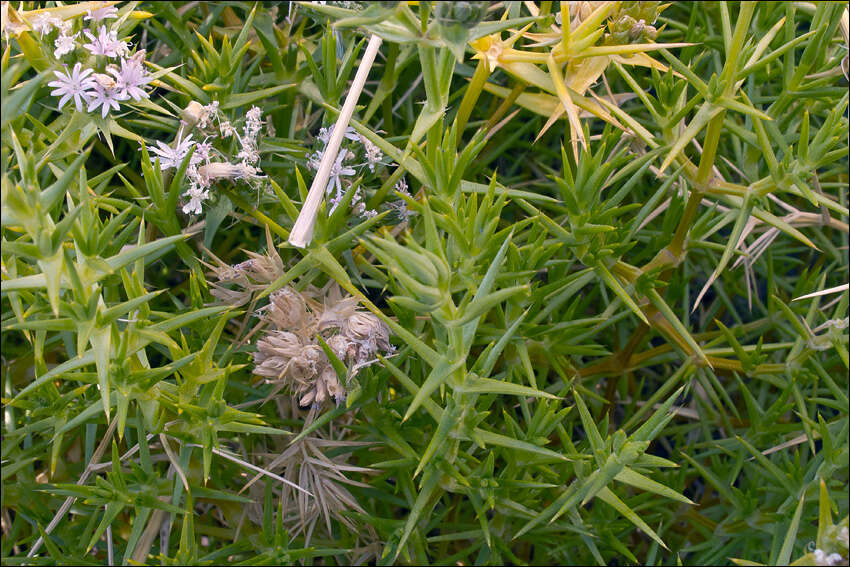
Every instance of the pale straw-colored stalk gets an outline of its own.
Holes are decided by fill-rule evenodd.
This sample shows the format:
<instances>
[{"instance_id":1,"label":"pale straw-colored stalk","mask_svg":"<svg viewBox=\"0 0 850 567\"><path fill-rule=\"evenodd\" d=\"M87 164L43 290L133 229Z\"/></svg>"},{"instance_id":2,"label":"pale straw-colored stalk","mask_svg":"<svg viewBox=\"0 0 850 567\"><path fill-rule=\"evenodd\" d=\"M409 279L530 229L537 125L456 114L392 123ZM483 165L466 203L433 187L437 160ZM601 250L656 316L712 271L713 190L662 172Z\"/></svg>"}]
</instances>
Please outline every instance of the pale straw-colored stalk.
<instances>
[{"instance_id":1,"label":"pale straw-colored stalk","mask_svg":"<svg viewBox=\"0 0 850 567\"><path fill-rule=\"evenodd\" d=\"M291 231L289 238L289 243L296 247L303 248L311 243L318 208L321 202L344 135L382 40L376 35L372 35L370 39L350 89L334 126L332 134L325 149L316 174L301 211Z\"/></svg>"},{"instance_id":2,"label":"pale straw-colored stalk","mask_svg":"<svg viewBox=\"0 0 850 567\"><path fill-rule=\"evenodd\" d=\"M84 485L95 467L99 462L105 451L108 446L117 425L117 416L115 416L110 423L104 436L92 456L88 464L76 484L80 486ZM51 521L44 530L45 534L50 534L67 514L77 497L75 496L68 496ZM37 552L43 543L43 538L40 536L33 545L26 557L33 557Z\"/></svg>"}]
</instances>

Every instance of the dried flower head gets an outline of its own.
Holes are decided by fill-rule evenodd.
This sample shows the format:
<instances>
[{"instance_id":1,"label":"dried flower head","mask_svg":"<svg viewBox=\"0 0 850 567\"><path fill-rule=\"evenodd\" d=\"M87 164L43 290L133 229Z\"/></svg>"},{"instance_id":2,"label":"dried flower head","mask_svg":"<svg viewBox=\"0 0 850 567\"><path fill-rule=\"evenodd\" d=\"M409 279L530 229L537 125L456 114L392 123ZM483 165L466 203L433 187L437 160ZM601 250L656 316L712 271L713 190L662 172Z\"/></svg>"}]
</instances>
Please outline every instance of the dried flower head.
<instances>
[{"instance_id":1,"label":"dried flower head","mask_svg":"<svg viewBox=\"0 0 850 567\"><path fill-rule=\"evenodd\" d=\"M288 287L286 287L271 294L269 307L265 310L265 317L273 324L279 328L290 329L301 329L314 323L314 319L311 313L308 312L306 302L301 294Z\"/></svg>"},{"instance_id":2,"label":"dried flower head","mask_svg":"<svg viewBox=\"0 0 850 567\"><path fill-rule=\"evenodd\" d=\"M231 289L215 282L209 282L211 295L219 301L219 302L237 307L245 304L250 301L252 294L251 290L239 289Z\"/></svg>"},{"instance_id":3,"label":"dried flower head","mask_svg":"<svg viewBox=\"0 0 850 567\"><path fill-rule=\"evenodd\" d=\"M350 512L365 513L345 485L368 486L349 477L353 474L374 473L374 469L356 466L350 462L351 451L329 451L343 447L357 447L365 443L345 440L346 428L332 427L320 428L310 435L287 446L263 468L270 471L276 471L284 478L310 492L316 498L310 498L286 484L281 485L281 508L284 512L283 521L294 537L302 533L308 546L317 527L324 525L327 530L327 537L332 537L334 529L331 523L333 518L358 537L365 535L375 538L372 526L359 524L351 517ZM291 415L300 412L294 403L279 399L278 404L282 414ZM242 490L260 484L263 480L262 475L257 475ZM255 522L261 523L263 515L259 509L254 511ZM313 419L314 411L307 416L308 423Z\"/></svg>"},{"instance_id":4,"label":"dried flower head","mask_svg":"<svg viewBox=\"0 0 850 567\"><path fill-rule=\"evenodd\" d=\"M360 137L364 147L368 166L371 172L375 172L375 166L381 163L383 158L383 154L379 147L364 137Z\"/></svg>"},{"instance_id":5,"label":"dried flower head","mask_svg":"<svg viewBox=\"0 0 850 567\"><path fill-rule=\"evenodd\" d=\"M274 246L267 247L266 254L258 254L253 252L245 251L253 261L249 264L245 265L244 272L250 279L256 282L251 289L264 289L266 285L274 281L284 274L285 270L282 260L274 247Z\"/></svg>"},{"instance_id":6,"label":"dried flower head","mask_svg":"<svg viewBox=\"0 0 850 567\"><path fill-rule=\"evenodd\" d=\"M348 337L358 345L358 362L363 362L373 355L376 351L391 351L393 348L389 341L389 328L373 314L362 312L355 312L344 321L342 328L343 334Z\"/></svg>"},{"instance_id":7,"label":"dried flower head","mask_svg":"<svg viewBox=\"0 0 850 567\"><path fill-rule=\"evenodd\" d=\"M330 329L337 329L341 328L347 318L354 314L356 310L358 301L356 297L351 297L343 298L338 286L334 285L329 289L327 294L323 301L324 307L321 314L318 319L317 325L319 331L326 331Z\"/></svg>"},{"instance_id":8,"label":"dried flower head","mask_svg":"<svg viewBox=\"0 0 850 567\"><path fill-rule=\"evenodd\" d=\"M286 287L271 294L269 305L260 311L263 322L273 328L257 342L257 352L254 357L255 373L276 386L270 397L286 386L297 396L301 405L320 405L331 398L340 404L345 398L345 387L319 343L319 338L326 342L337 358L349 366L348 379L373 359L376 352L394 350L389 341L389 329L374 315L357 310L357 298L343 296L335 282L327 289L321 302L314 300L311 293L299 292L290 287Z\"/></svg>"},{"instance_id":9,"label":"dried flower head","mask_svg":"<svg viewBox=\"0 0 850 567\"><path fill-rule=\"evenodd\" d=\"M255 374L276 379L282 379L289 369L295 359L301 355L303 345L296 334L286 331L271 331L257 343L258 349L254 356L255 368Z\"/></svg>"}]
</instances>

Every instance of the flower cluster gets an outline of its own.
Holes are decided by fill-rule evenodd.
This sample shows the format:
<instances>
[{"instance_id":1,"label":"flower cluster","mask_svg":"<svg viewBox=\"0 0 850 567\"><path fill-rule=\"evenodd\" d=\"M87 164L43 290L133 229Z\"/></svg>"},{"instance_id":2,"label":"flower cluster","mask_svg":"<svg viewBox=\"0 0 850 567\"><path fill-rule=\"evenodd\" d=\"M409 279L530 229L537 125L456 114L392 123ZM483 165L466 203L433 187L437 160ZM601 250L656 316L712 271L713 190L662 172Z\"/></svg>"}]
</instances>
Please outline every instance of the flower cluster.
<instances>
[{"instance_id":1,"label":"flower cluster","mask_svg":"<svg viewBox=\"0 0 850 567\"><path fill-rule=\"evenodd\" d=\"M257 342L257 351L254 356L255 373L282 388L289 387L295 392L301 405L320 404L330 397L340 404L345 398L345 390L319 341L320 337L341 361L346 364L352 377L363 367L375 362L374 353L395 351L389 340L389 328L374 315L358 309L358 300L353 297L343 297L338 285L334 283L323 291L312 288L302 293L286 287L271 294L269 304L257 311L264 325L271 328ZM211 269L216 281L210 282L212 296L225 303L238 307L249 302L254 291L263 290L285 273L284 265L272 242L271 235L267 230L268 247L265 255L246 251L250 258L246 261L232 266L213 256L216 265L204 264Z\"/></svg>"},{"instance_id":2,"label":"flower cluster","mask_svg":"<svg viewBox=\"0 0 850 567\"><path fill-rule=\"evenodd\" d=\"M210 198L209 188L214 181L221 179L253 181L261 177L262 173L257 165L260 159L258 137L264 123L261 109L253 105L246 115L242 135L222 116L217 100L205 106L193 101L187 107L183 124L174 145L170 146L159 140L155 146L147 147L152 160L159 159L160 168L164 171L173 168L178 168L190 151L194 149L186 170L189 186L184 195L189 198L182 209L185 214L201 214L203 202ZM231 163L226 153L213 147L213 140L234 137L239 145L238 163ZM203 141L192 140L193 133L183 137L179 136L187 125L195 126L204 137Z\"/></svg>"},{"instance_id":3,"label":"flower cluster","mask_svg":"<svg viewBox=\"0 0 850 567\"><path fill-rule=\"evenodd\" d=\"M401 199L387 203L390 210L393 210L402 222L408 221L411 214L411 212L407 207L407 203ZM394 190L399 193L409 197L411 196L408 190L408 186L406 181L403 177L394 185Z\"/></svg>"},{"instance_id":4,"label":"flower cluster","mask_svg":"<svg viewBox=\"0 0 850 567\"><path fill-rule=\"evenodd\" d=\"M86 24L77 25L73 19L63 20L47 12L36 13L27 19L30 27L44 41L48 42L52 39L54 57L65 66L64 70L54 70L55 79L47 84L54 89L50 94L59 98L58 106L60 110L72 99L77 112L100 112L102 118L106 118L109 111L120 111L120 103L130 100L138 101L149 96L145 88L151 80L144 66L146 51L140 50L131 55L132 50L128 42L118 38L118 29L111 28L104 21L118 17L117 10L113 5L89 11L81 22L89 22L91 27L84 27L75 32L75 28ZM69 71L69 64L62 59L73 54L80 55Z\"/></svg>"},{"instance_id":5,"label":"flower cluster","mask_svg":"<svg viewBox=\"0 0 850 567\"><path fill-rule=\"evenodd\" d=\"M282 260L272 244L270 232L267 232L268 249L264 255L249 251L245 251L250 258L245 261L233 266L222 261L213 255L212 257L217 265L214 266L202 261L208 267L213 270L216 281L209 282L211 293L218 301L234 306L241 306L251 300L252 292L265 289L268 285L280 277L285 272Z\"/></svg>"},{"instance_id":6,"label":"flower cluster","mask_svg":"<svg viewBox=\"0 0 850 567\"><path fill-rule=\"evenodd\" d=\"M345 147L341 148L332 166L325 194L330 197L331 211L335 210L344 197L344 177L355 175L358 169L368 168L370 173L374 173L377 165L383 164L384 156L380 149L366 138L356 133L353 128L348 127L343 138L352 142ZM324 154L325 149L334 129L334 124L329 128L321 128L316 139L324 146L313 154L308 156L307 165L308 169L317 170ZM362 191L359 187L352 199L352 208L357 215L367 217L375 216L378 212L366 209ZM358 161L358 152L362 157Z\"/></svg>"},{"instance_id":7,"label":"flower cluster","mask_svg":"<svg viewBox=\"0 0 850 567\"><path fill-rule=\"evenodd\" d=\"M331 397L338 404L345 400L345 390L319 342L319 336L341 361L348 365L352 376L364 366L373 362L374 355L379 351L389 352L393 349L389 341L389 329L375 315L357 310L358 299L351 297L343 298L335 282L320 302L314 300L309 293L299 293L289 286L271 294L269 305L262 310L262 318L274 328L257 342L257 351L254 356L255 374L265 377L268 382L289 386L299 398L300 406L319 405Z\"/></svg>"}]
</instances>

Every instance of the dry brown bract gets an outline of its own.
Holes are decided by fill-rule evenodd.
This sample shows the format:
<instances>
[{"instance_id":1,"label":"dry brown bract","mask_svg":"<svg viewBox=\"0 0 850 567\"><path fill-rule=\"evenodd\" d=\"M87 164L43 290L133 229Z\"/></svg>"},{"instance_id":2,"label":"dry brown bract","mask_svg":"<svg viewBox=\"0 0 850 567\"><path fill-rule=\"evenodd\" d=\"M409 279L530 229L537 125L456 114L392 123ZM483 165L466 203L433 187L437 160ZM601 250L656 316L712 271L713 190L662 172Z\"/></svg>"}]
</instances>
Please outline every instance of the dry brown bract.
<instances>
[{"instance_id":1,"label":"dry brown bract","mask_svg":"<svg viewBox=\"0 0 850 567\"><path fill-rule=\"evenodd\" d=\"M270 304L261 310L261 317L273 328L257 344L258 349L254 356L255 374L266 377L268 382L279 385L271 395L288 385L299 397L299 403L303 406L322 403L332 397L339 405L345 398L345 389L319 342L319 337L324 340L340 361L347 365L350 378L363 366L371 362L378 351L390 352L389 330L378 318L369 313L357 311L357 300L353 297L343 297L336 283L330 286L321 303L314 300L308 292L300 293L288 286L270 295Z\"/></svg>"},{"instance_id":2,"label":"dry brown bract","mask_svg":"<svg viewBox=\"0 0 850 567\"><path fill-rule=\"evenodd\" d=\"M258 339L254 373L276 385L269 398L287 386L297 395L301 406L321 404L331 397L339 404L345 399L345 388L320 344L319 338L326 342L337 358L347 366L347 380L354 376L359 369L375 361L375 354L380 351L389 352L395 348L389 343L389 328L372 314L358 310L358 300L350 296L344 297L338 285L333 281L322 290L312 288L302 293L288 286L272 293L269 304L256 311L262 320L261 326L269 329ZM210 253L217 265L206 264L217 281L210 282L211 294L220 301L236 306L243 305L251 300L254 291L264 290L286 271L267 230L268 247L265 255L246 251L250 259L232 267Z\"/></svg>"}]
</instances>

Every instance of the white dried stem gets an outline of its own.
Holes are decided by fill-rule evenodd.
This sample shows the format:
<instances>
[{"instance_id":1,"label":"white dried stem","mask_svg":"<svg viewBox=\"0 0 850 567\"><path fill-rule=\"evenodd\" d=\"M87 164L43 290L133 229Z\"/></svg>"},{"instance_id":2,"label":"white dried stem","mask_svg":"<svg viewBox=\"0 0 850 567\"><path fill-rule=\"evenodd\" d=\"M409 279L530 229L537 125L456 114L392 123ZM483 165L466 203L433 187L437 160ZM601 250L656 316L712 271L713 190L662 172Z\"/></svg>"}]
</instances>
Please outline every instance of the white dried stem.
<instances>
[{"instance_id":1,"label":"white dried stem","mask_svg":"<svg viewBox=\"0 0 850 567\"><path fill-rule=\"evenodd\" d=\"M292 487L310 497L314 497L314 495L297 484L294 483L269 471L238 458L213 447L212 452L217 455L232 461L244 467L270 477Z\"/></svg>"},{"instance_id":2,"label":"white dried stem","mask_svg":"<svg viewBox=\"0 0 850 567\"><path fill-rule=\"evenodd\" d=\"M108 446L117 425L117 416L114 416L101 441L92 456L86 468L77 482L77 486L82 486L87 480L92 472L95 465L98 464L105 451ZM64 502L44 531L47 535L52 532L68 512L77 497L75 496L68 496ZM31 557L35 555L43 543L43 539L40 535L26 557Z\"/></svg>"},{"instance_id":3,"label":"white dried stem","mask_svg":"<svg viewBox=\"0 0 850 567\"><path fill-rule=\"evenodd\" d=\"M317 172L302 208L290 234L289 243L300 248L305 248L311 242L318 208L320 204L327 185L332 167L337 157L342 140L382 40L376 35L372 35L339 115L331 136L325 149Z\"/></svg>"},{"instance_id":4,"label":"white dried stem","mask_svg":"<svg viewBox=\"0 0 850 567\"><path fill-rule=\"evenodd\" d=\"M825 295L847 291L850 287L849 284L846 283L841 285L816 292L807 294L793 299L792 301L794 301Z\"/></svg>"}]
</instances>

